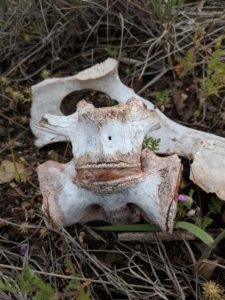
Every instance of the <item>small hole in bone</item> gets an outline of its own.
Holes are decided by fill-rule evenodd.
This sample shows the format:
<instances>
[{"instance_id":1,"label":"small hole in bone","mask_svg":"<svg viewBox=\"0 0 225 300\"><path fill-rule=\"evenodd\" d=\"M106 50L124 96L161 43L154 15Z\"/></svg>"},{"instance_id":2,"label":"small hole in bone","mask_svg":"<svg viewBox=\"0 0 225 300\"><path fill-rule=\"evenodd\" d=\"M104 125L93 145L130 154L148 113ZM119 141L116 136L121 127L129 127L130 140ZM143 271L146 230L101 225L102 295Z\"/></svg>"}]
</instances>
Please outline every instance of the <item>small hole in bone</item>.
<instances>
[{"instance_id":1,"label":"small hole in bone","mask_svg":"<svg viewBox=\"0 0 225 300\"><path fill-rule=\"evenodd\" d=\"M108 140L112 140L112 137L110 136L108 136Z\"/></svg>"},{"instance_id":2,"label":"small hole in bone","mask_svg":"<svg viewBox=\"0 0 225 300\"><path fill-rule=\"evenodd\" d=\"M77 105L79 101L84 100L91 102L96 108L103 107L112 106L118 104L118 102L114 100L112 100L107 94L98 91L85 89L86 90L76 91L71 93L66 96L62 101L60 108L61 112L65 115L69 115L75 112L77 108Z\"/></svg>"}]
</instances>

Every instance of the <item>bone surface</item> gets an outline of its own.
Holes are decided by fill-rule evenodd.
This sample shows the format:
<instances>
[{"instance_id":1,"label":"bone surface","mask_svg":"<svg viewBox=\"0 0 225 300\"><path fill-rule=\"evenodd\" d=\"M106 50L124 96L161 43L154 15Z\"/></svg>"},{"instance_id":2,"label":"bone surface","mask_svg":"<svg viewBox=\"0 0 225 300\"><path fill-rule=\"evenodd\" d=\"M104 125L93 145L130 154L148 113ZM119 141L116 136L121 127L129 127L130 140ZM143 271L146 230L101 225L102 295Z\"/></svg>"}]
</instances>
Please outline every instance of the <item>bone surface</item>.
<instances>
[{"instance_id":1,"label":"bone surface","mask_svg":"<svg viewBox=\"0 0 225 300\"><path fill-rule=\"evenodd\" d=\"M158 153L165 154L175 154L189 159L193 161L190 172L191 179L206 192L216 193L220 198L225 200L225 139L221 137L199 131L182 126L170 120L158 110L155 110L153 104L145 99L134 93L134 91L126 86L120 81L117 70L117 61L113 59L108 59L104 62L94 66L73 76L62 78L47 79L33 87L33 100L31 114L31 127L36 137L36 145L41 146L58 141L64 141L71 138L72 133L67 130L52 127L47 131L43 131L40 127L36 127L45 113L60 116L62 116L60 106L63 98L72 92L87 89L97 90L105 93L114 99L121 103L125 103L129 98L133 97L144 102L150 111L154 112L154 118L157 118L159 125L157 130L147 132L147 135L161 140ZM54 117L49 117L50 123L53 122ZM71 119L71 123L74 116L73 115L66 117ZM63 116L62 123L66 119ZM58 122L59 118L54 120ZM148 119L151 125L153 123Z\"/></svg>"},{"instance_id":2,"label":"bone surface","mask_svg":"<svg viewBox=\"0 0 225 300\"><path fill-rule=\"evenodd\" d=\"M66 164L49 161L39 166L38 173L43 200L43 209L48 217L55 223L60 226L65 226L80 222L86 222L96 220L103 220L115 224L132 223L140 221L141 217L148 221L152 221L157 224L164 231L172 233L176 213L178 188L180 180L180 174L181 168L180 159L175 155L163 158L160 158L150 151L146 149L141 152L141 167L139 171L133 174L129 174L129 168L127 168L127 176L123 175L116 178L109 178L103 181L96 176L94 181L87 178L80 180L77 176L76 164L74 160Z\"/></svg>"},{"instance_id":3,"label":"bone surface","mask_svg":"<svg viewBox=\"0 0 225 300\"><path fill-rule=\"evenodd\" d=\"M158 117L155 111L148 110L143 103L134 99L130 99L126 104L122 104L115 106L96 109L93 105L83 101L80 102L75 113L69 116L57 116L45 114L41 122L39 122L39 127L46 131L65 136L72 143L74 160L77 169L90 169L94 166L98 168L122 168L127 167L140 168L140 159L142 146L144 138L149 131L153 131L160 126Z\"/></svg>"},{"instance_id":4,"label":"bone surface","mask_svg":"<svg viewBox=\"0 0 225 300\"><path fill-rule=\"evenodd\" d=\"M80 102L75 113L69 116L57 116L46 114L39 123L39 127L47 131L65 135L72 142L74 159L69 164L61 164L49 161L39 167L38 172L41 190L43 195L43 209L57 225L65 226L78 222L86 222L96 220L102 220L112 223L131 223L139 221L142 217L159 225L163 231L172 232L173 225L176 212L178 186L180 181L181 164L176 154L165 158L158 157L149 150L142 150L142 146L145 135L150 131L154 131L159 126L157 112L148 110L143 103L135 99L130 99L126 104L98 109L85 101Z\"/></svg>"}]
</instances>

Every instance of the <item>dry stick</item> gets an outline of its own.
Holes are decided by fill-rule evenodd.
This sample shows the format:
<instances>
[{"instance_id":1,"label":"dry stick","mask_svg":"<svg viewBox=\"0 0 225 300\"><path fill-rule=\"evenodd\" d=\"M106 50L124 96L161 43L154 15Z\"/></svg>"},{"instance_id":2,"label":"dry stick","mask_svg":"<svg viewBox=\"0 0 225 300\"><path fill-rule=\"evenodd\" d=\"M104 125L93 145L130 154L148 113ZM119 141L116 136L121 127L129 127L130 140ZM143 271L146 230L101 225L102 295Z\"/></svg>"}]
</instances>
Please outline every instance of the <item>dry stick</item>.
<instances>
[{"instance_id":1,"label":"dry stick","mask_svg":"<svg viewBox=\"0 0 225 300\"><path fill-rule=\"evenodd\" d=\"M42 271L32 270L35 274L43 275L52 277L56 277L64 279L76 279L82 281L88 281L96 283L99 283L112 284L109 282L101 280L97 280L89 278L83 277L74 276L59 274L46 272ZM0 264L0 268L10 269L13 270L21 271L24 269L21 267L12 266L10 265Z\"/></svg>"},{"instance_id":2,"label":"dry stick","mask_svg":"<svg viewBox=\"0 0 225 300\"><path fill-rule=\"evenodd\" d=\"M146 232L142 232L136 233L138 232L120 233L118 235L118 239L119 241L134 242L138 241L141 242L156 243L158 239L159 240L164 241L171 241L196 240L197 238L192 234L188 232L185 232L180 231L176 232L172 233L174 234L163 233L165 232L152 233Z\"/></svg>"},{"instance_id":3,"label":"dry stick","mask_svg":"<svg viewBox=\"0 0 225 300\"><path fill-rule=\"evenodd\" d=\"M27 127L26 127L10 118L2 113L0 111L0 117L1 117L12 123L25 130L27 130ZM1 93L0 96L2 96Z\"/></svg>"},{"instance_id":4,"label":"dry stick","mask_svg":"<svg viewBox=\"0 0 225 300\"><path fill-rule=\"evenodd\" d=\"M13 143L14 142L21 138L21 136L22 136L30 129L27 129L25 130L21 133L15 138L13 139ZM10 149L10 145L8 142L8 146L7 144L3 149L0 150L0 154L7 150L9 147Z\"/></svg>"},{"instance_id":5,"label":"dry stick","mask_svg":"<svg viewBox=\"0 0 225 300\"><path fill-rule=\"evenodd\" d=\"M17 224L15 223L2 218L0 218L0 223L7 223L5 224L11 225L17 227L21 227L31 229L42 229L47 227L42 226L30 225L22 224L24 225Z\"/></svg>"},{"instance_id":6,"label":"dry stick","mask_svg":"<svg viewBox=\"0 0 225 300\"><path fill-rule=\"evenodd\" d=\"M6 73L6 77L7 77L20 66L28 60L34 55L42 50L46 45L44 42L40 47L37 48L32 52L24 58L15 66Z\"/></svg>"}]
</instances>

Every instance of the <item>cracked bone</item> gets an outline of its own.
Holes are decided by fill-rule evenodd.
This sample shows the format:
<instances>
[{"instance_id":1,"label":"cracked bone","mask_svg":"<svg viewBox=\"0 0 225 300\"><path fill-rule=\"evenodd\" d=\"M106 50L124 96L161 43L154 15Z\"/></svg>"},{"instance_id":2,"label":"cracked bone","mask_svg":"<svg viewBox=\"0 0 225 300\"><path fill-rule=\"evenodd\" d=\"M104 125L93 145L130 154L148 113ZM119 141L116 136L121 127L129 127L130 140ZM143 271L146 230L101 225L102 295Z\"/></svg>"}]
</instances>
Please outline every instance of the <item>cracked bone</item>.
<instances>
[{"instance_id":1,"label":"cracked bone","mask_svg":"<svg viewBox=\"0 0 225 300\"><path fill-rule=\"evenodd\" d=\"M199 186L207 192L216 193L221 199L225 200L225 158L224 156L225 142L224 138L182 126L170 120L161 112L157 109L155 110L153 104L135 93L132 89L124 85L119 78L117 68L117 61L110 58L105 61L70 77L47 79L33 87L33 100L31 112L31 128L36 138L36 145L40 147L53 142L60 141L65 141L69 138L63 132L43 131L35 125L42 119L42 116L46 113L61 116L60 106L63 99L71 92L86 89L91 89L100 91L105 93L120 103L125 103L129 98L133 97L144 102L150 110L156 112L160 124L160 128L150 133L149 136L161 139L158 153L165 154L175 154L189 159L193 161L190 172L190 178Z\"/></svg>"}]
</instances>

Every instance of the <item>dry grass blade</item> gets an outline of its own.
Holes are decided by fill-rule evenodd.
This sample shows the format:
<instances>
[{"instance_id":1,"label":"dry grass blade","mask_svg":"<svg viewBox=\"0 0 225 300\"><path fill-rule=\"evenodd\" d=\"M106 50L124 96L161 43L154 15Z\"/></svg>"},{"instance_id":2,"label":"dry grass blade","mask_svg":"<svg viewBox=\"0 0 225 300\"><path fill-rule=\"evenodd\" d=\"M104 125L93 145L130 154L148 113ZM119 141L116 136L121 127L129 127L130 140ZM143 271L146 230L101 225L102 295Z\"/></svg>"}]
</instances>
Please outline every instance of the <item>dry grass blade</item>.
<instances>
[{"instance_id":1,"label":"dry grass blade","mask_svg":"<svg viewBox=\"0 0 225 300\"><path fill-rule=\"evenodd\" d=\"M166 79L166 85L170 84L171 78L166 75L174 72L174 61L176 57L184 55L186 51L195 45L197 33L205 32L201 37L201 44L197 50L200 59L197 66L203 73L206 62L206 55L224 33L225 21L223 1L201 1L202 5L197 5L195 1L185 1L181 7L172 7L170 15L160 20L155 13L151 1L133 0L98 0L79 1L65 0L0 0L0 161L11 159L10 144L7 136L10 133L16 161L21 157L30 171L27 181L16 184L5 183L0 186L0 276L17 285L17 278L27 261L30 268L56 291L59 299L68 299L64 292L72 279L77 279L73 292L77 292L83 285L85 291L90 291L92 299L98 300L119 299L201 299L201 285L203 281L193 271L193 265L195 261L198 243L194 241L175 241L164 244L158 240L152 245L142 240L121 242L114 233L106 232L95 232L79 225L59 231L46 228L41 211L41 198L36 171L37 166L48 159L60 161L71 160L71 152L66 156L65 146L60 145L58 151L54 146L39 151L34 147L32 135L29 131L29 115L30 103L21 101L8 94L3 82L9 80L9 86L23 94L26 88L43 79L43 75L61 77L75 73L107 58L109 54L120 61L121 77L125 83L151 98L152 92L148 89L157 83ZM6 292L0 290L0 300L31 299L31 294L23 292L14 293ZM224 113L224 100L221 96L220 115ZM224 283L224 277L218 272L218 280ZM215 266L224 269L224 262ZM69 299L76 300L77 296L73 294ZM25 255L22 250L28 249ZM103 224L93 224L98 227Z\"/></svg>"}]
</instances>

